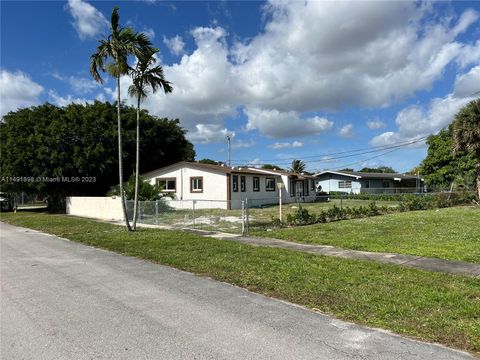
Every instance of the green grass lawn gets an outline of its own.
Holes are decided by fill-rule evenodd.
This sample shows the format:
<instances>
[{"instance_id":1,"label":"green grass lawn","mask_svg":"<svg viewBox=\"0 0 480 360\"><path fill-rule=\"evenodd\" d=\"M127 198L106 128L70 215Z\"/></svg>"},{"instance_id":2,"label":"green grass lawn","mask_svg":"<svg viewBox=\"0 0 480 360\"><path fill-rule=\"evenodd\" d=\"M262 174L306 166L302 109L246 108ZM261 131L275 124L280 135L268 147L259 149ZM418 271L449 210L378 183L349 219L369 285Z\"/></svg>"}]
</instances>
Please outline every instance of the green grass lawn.
<instances>
[{"instance_id":1,"label":"green grass lawn","mask_svg":"<svg viewBox=\"0 0 480 360\"><path fill-rule=\"evenodd\" d=\"M480 207L455 207L443 209L397 213L381 216L290 228L285 228L267 232L258 230L251 232L253 235L270 237L304 243L331 245L349 249L377 252L390 252L480 263Z\"/></svg>"},{"instance_id":2,"label":"green grass lawn","mask_svg":"<svg viewBox=\"0 0 480 360\"><path fill-rule=\"evenodd\" d=\"M50 215L38 213L1 214L2 221L51 233L86 244L172 266L240 286L259 293L279 298L310 307L346 320L391 330L404 335L440 343L480 354L480 280L475 278L436 273L360 260L350 260L313 255L288 250L249 246L244 244L200 237L189 233L146 229L131 234L121 227L89 220L59 215Z\"/></svg>"}]
</instances>

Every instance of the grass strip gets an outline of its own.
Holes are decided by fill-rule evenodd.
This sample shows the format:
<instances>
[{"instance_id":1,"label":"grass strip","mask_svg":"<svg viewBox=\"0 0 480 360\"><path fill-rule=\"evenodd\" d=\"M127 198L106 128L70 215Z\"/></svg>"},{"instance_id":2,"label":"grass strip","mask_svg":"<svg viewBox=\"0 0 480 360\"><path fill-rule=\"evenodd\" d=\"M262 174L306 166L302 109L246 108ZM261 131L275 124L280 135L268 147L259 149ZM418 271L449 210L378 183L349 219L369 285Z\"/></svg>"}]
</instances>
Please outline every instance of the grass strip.
<instances>
[{"instance_id":1,"label":"grass strip","mask_svg":"<svg viewBox=\"0 0 480 360\"><path fill-rule=\"evenodd\" d=\"M350 260L319 256L287 250L258 247L201 237L186 232L145 229L133 233L125 231L122 227L69 216L26 213L2 214L0 219L11 224L40 230L86 244L141 258L210 277L260 293L317 309L345 320L390 330L403 335L434 342L480 354L480 281L474 278L436 273L360 260Z\"/></svg>"},{"instance_id":2,"label":"grass strip","mask_svg":"<svg viewBox=\"0 0 480 360\"><path fill-rule=\"evenodd\" d=\"M331 245L347 249L377 252L388 252L470 262L480 264L480 207L469 207L457 207L434 210L416 211L397 213L381 216L296 227L279 229L271 231L253 231L252 235L282 239L301 243Z\"/></svg>"}]
</instances>

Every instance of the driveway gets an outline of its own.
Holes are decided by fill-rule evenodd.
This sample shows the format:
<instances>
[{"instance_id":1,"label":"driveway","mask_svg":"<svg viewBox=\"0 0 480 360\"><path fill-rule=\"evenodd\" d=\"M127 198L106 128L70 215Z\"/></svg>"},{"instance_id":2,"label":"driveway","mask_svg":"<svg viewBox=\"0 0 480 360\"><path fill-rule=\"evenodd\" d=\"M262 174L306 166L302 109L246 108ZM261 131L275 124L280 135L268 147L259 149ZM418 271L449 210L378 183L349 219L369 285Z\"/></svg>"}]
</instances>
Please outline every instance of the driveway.
<instances>
[{"instance_id":1,"label":"driveway","mask_svg":"<svg viewBox=\"0 0 480 360\"><path fill-rule=\"evenodd\" d=\"M0 223L1 283L1 359L247 359L472 359L467 354L436 345L409 340L386 332L346 323L288 303L251 293L242 289L167 267L93 248L37 232Z\"/></svg>"}]
</instances>

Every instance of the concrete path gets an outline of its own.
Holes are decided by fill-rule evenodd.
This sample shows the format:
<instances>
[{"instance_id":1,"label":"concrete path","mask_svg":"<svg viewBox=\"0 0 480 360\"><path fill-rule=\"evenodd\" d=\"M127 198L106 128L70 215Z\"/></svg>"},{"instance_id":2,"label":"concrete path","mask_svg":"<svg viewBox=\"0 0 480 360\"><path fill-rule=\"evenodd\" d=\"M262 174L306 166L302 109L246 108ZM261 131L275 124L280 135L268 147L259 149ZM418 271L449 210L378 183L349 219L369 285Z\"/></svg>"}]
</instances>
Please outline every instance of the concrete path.
<instances>
[{"instance_id":1,"label":"concrete path","mask_svg":"<svg viewBox=\"0 0 480 360\"><path fill-rule=\"evenodd\" d=\"M0 223L1 281L1 359L278 359L434 359L439 360L472 359L471 355L436 345L414 341L382 331L363 327L337 320L291 304L248 292L242 289L167 267L93 248L37 232Z\"/></svg>"},{"instance_id":2,"label":"concrete path","mask_svg":"<svg viewBox=\"0 0 480 360\"><path fill-rule=\"evenodd\" d=\"M480 264L418 256L391 253L371 252L351 250L325 245L314 245L297 243L279 239L256 237L252 237L221 233L210 232L198 230L184 229L187 231L193 232L199 235L211 237L219 239L244 243L256 246L262 246L286 249L321 255L337 257L349 259L357 259L368 260L410 267L430 271L469 276L480 277Z\"/></svg>"}]
</instances>

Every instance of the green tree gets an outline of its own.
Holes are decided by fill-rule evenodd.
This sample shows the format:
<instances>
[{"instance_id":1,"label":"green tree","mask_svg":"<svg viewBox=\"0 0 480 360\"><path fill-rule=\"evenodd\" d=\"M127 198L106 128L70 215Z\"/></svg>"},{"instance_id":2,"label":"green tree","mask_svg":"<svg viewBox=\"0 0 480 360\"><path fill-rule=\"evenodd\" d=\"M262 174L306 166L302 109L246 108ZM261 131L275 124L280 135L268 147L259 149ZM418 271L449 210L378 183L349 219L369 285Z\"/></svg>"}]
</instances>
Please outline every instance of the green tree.
<instances>
[{"instance_id":1,"label":"green tree","mask_svg":"<svg viewBox=\"0 0 480 360\"><path fill-rule=\"evenodd\" d=\"M448 189L455 183L464 185L468 188L473 187L475 175L475 159L473 154L468 152L460 152L454 153L453 148L453 126L449 125L448 127L441 130L438 134L429 136L426 142L428 146L427 155L420 165L417 169L424 178L426 186L431 189Z\"/></svg>"},{"instance_id":2,"label":"green tree","mask_svg":"<svg viewBox=\"0 0 480 360\"><path fill-rule=\"evenodd\" d=\"M114 171L118 164L118 156L116 146L116 104L96 102L92 104L72 104L65 107L59 107L49 104L23 109L6 114L0 123L0 175L2 179L1 191L33 193L43 197L49 195L49 205L64 204L65 196L104 196L111 186L118 183L118 174ZM164 119L153 116L143 109L139 114L142 125L140 133L142 140L139 156L143 159L140 168L140 174L181 161L193 161L195 154L193 146L185 137L185 130L179 126L179 120ZM136 108L121 105L121 112L124 126L125 174L134 174L136 139ZM63 181L51 182L59 176L74 180L70 182Z\"/></svg>"},{"instance_id":3,"label":"green tree","mask_svg":"<svg viewBox=\"0 0 480 360\"><path fill-rule=\"evenodd\" d=\"M479 99L472 101L460 110L456 115L453 124L453 140L454 150L456 154L463 152L468 152L475 156L476 164L475 163L476 175L476 185L477 195L480 199L480 97Z\"/></svg>"},{"instance_id":4,"label":"green tree","mask_svg":"<svg viewBox=\"0 0 480 360\"><path fill-rule=\"evenodd\" d=\"M123 181L122 127L120 107L121 103L120 94L120 77L128 73L130 68L128 65L128 58L131 54L138 57L152 51L152 44L144 34L140 33L135 33L130 27L122 28L119 23L118 7L114 7L111 17L111 33L104 39L100 40L96 52L91 55L90 72L94 79L102 84L103 80L100 75L99 70L108 72L111 76L116 77L117 87L117 121L119 182L121 191L122 205L127 230L132 230L127 216L125 198L122 191ZM111 63L105 64L108 59L111 59Z\"/></svg>"},{"instance_id":5,"label":"green tree","mask_svg":"<svg viewBox=\"0 0 480 360\"><path fill-rule=\"evenodd\" d=\"M153 201L158 200L166 196L171 196L171 193L162 193L162 189L160 185L157 184L153 185L146 181L140 175L138 178L138 188L137 185L137 179L134 173L127 182L123 183L124 192L127 200L133 200L137 196L140 201ZM117 184L112 186L106 196L118 196L120 193L119 185Z\"/></svg>"},{"instance_id":6,"label":"green tree","mask_svg":"<svg viewBox=\"0 0 480 360\"><path fill-rule=\"evenodd\" d=\"M155 54L159 51L156 49L149 53L141 54L138 58L137 65L131 72L133 83L128 89L129 95L136 98L137 102L136 142L135 192L134 201L134 209L132 225L134 231L136 230L136 226L138 207L139 172L140 162L140 107L141 103L147 96L148 88L151 88L153 93L162 87L165 93L171 93L173 89L170 82L166 81L164 76L163 69L160 65L154 66L156 62Z\"/></svg>"},{"instance_id":7,"label":"green tree","mask_svg":"<svg viewBox=\"0 0 480 360\"><path fill-rule=\"evenodd\" d=\"M197 162L204 164L216 165L220 165L220 163L219 162L208 158L205 158L200 160Z\"/></svg>"},{"instance_id":8,"label":"green tree","mask_svg":"<svg viewBox=\"0 0 480 360\"><path fill-rule=\"evenodd\" d=\"M283 171L284 169L276 165L272 164L263 164L261 167L261 169L270 170L278 170Z\"/></svg>"},{"instance_id":9,"label":"green tree","mask_svg":"<svg viewBox=\"0 0 480 360\"><path fill-rule=\"evenodd\" d=\"M301 160L296 159L292 161L291 166L289 170L296 173L302 173L305 171L306 165L307 164Z\"/></svg>"},{"instance_id":10,"label":"green tree","mask_svg":"<svg viewBox=\"0 0 480 360\"><path fill-rule=\"evenodd\" d=\"M376 168L373 168L365 167L360 170L360 172L371 173L396 173L396 172L393 168L386 166L380 166Z\"/></svg>"}]
</instances>

